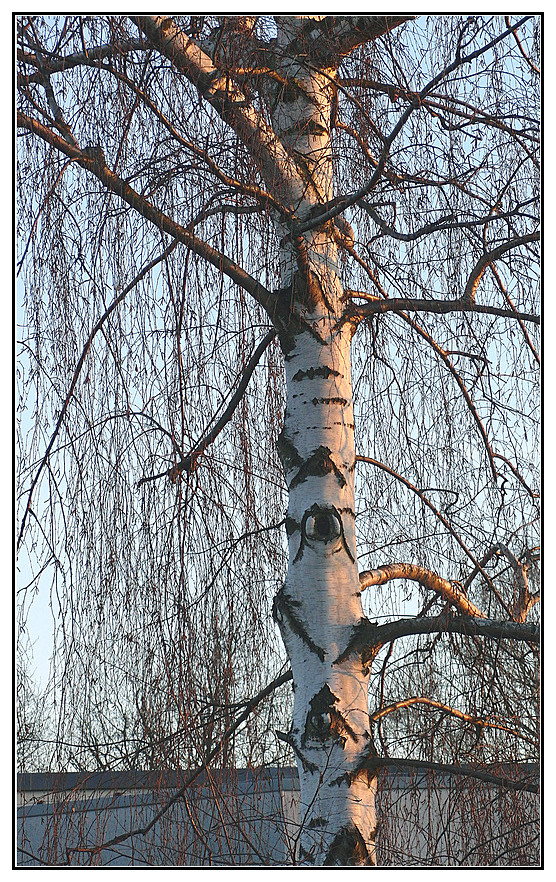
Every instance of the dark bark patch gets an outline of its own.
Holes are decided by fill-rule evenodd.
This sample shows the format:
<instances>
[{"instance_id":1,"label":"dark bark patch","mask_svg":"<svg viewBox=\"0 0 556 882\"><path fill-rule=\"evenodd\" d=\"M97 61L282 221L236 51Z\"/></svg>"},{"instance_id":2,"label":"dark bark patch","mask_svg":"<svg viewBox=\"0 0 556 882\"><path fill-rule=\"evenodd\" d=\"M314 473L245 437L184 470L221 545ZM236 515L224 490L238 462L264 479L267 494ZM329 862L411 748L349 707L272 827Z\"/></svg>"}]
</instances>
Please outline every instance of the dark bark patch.
<instances>
[{"instance_id":1,"label":"dark bark patch","mask_svg":"<svg viewBox=\"0 0 556 882\"><path fill-rule=\"evenodd\" d=\"M308 760L299 749L295 739L292 734L284 733L275 729L275 733L278 738L288 744L292 749L302 764L304 771L309 772L313 774L318 772L318 766Z\"/></svg>"},{"instance_id":2,"label":"dark bark patch","mask_svg":"<svg viewBox=\"0 0 556 882\"><path fill-rule=\"evenodd\" d=\"M321 689L313 698L310 703L310 709L307 715L305 729L301 739L302 747L309 739L323 741L327 741L331 735L331 713L334 709L334 704L340 700L331 692L329 685L325 684Z\"/></svg>"},{"instance_id":3,"label":"dark bark patch","mask_svg":"<svg viewBox=\"0 0 556 882\"><path fill-rule=\"evenodd\" d=\"M320 377L327 379L333 376L341 376L340 372L327 366L323 366L316 368L311 367L307 370L300 370L292 377L293 381L299 382L306 378L313 379L316 377Z\"/></svg>"},{"instance_id":4,"label":"dark bark patch","mask_svg":"<svg viewBox=\"0 0 556 882\"><path fill-rule=\"evenodd\" d=\"M275 597L273 605L273 618L279 625L281 629L287 625L293 633L301 639L308 647L311 651L315 653L323 663L326 656L324 650L316 644L308 634L306 626L296 612L295 607L301 605L299 601L294 600L286 594L283 586Z\"/></svg>"},{"instance_id":5,"label":"dark bark patch","mask_svg":"<svg viewBox=\"0 0 556 882\"><path fill-rule=\"evenodd\" d=\"M298 468L303 465L303 460L284 427L278 436L277 443L278 452L282 465L286 471L296 467Z\"/></svg>"},{"instance_id":6,"label":"dark bark patch","mask_svg":"<svg viewBox=\"0 0 556 882\"><path fill-rule=\"evenodd\" d=\"M337 404L345 408L349 403L347 399L340 397L318 398L314 397L312 400L313 405L316 406L320 404Z\"/></svg>"},{"instance_id":7,"label":"dark bark patch","mask_svg":"<svg viewBox=\"0 0 556 882\"><path fill-rule=\"evenodd\" d=\"M361 655L362 664L366 672L368 666L378 652L382 644L376 640L376 630L378 626L374 623L363 617L353 627L351 636L345 649L334 662L334 664L339 664L351 655L356 653Z\"/></svg>"},{"instance_id":8,"label":"dark bark patch","mask_svg":"<svg viewBox=\"0 0 556 882\"><path fill-rule=\"evenodd\" d=\"M331 458L331 453L330 449L324 446L320 446L303 464L290 483L290 489L305 481L311 476L322 477L327 474L334 473L341 488L346 485L346 480L341 472Z\"/></svg>"},{"instance_id":9,"label":"dark bark patch","mask_svg":"<svg viewBox=\"0 0 556 882\"><path fill-rule=\"evenodd\" d=\"M312 819L307 825L307 829L321 828L325 828L328 826L329 820L323 817L316 817Z\"/></svg>"},{"instance_id":10,"label":"dark bark patch","mask_svg":"<svg viewBox=\"0 0 556 882\"><path fill-rule=\"evenodd\" d=\"M300 531L301 525L293 518L287 515L286 520L286 531L288 536L290 536L294 533Z\"/></svg>"},{"instance_id":11,"label":"dark bark patch","mask_svg":"<svg viewBox=\"0 0 556 882\"><path fill-rule=\"evenodd\" d=\"M359 866L367 864L370 862L369 854L364 839L356 825L350 825L342 828L336 835L329 849L324 861L325 866Z\"/></svg>"},{"instance_id":12,"label":"dark bark patch","mask_svg":"<svg viewBox=\"0 0 556 882\"><path fill-rule=\"evenodd\" d=\"M332 692L326 683L322 688L313 698L310 703L310 709L307 715L305 729L301 739L302 747L310 739L325 742L331 739L344 745L348 736L357 742L358 737L339 711L334 707L339 700Z\"/></svg>"}]
</instances>

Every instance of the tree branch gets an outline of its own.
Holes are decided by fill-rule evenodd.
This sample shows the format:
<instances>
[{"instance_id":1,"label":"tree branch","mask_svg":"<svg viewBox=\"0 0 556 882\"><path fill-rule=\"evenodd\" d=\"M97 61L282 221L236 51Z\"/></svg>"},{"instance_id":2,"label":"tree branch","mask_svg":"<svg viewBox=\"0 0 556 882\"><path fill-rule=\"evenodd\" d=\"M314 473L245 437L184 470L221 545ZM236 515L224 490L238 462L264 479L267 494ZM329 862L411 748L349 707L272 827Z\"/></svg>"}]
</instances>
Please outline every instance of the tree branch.
<instances>
[{"instance_id":1,"label":"tree branch","mask_svg":"<svg viewBox=\"0 0 556 882\"><path fill-rule=\"evenodd\" d=\"M463 303L474 303L475 296L478 286L486 268L509 250L524 244L540 240L540 232L535 232L507 241L491 251L484 254L479 260L473 269L468 279L462 298Z\"/></svg>"},{"instance_id":2,"label":"tree branch","mask_svg":"<svg viewBox=\"0 0 556 882\"><path fill-rule=\"evenodd\" d=\"M384 170L390 148L414 110L421 106L425 97L447 76L463 65L471 62L488 51L532 17L528 15L484 46L464 57L457 52L454 61L449 64L426 84L420 92L416 93L414 98L402 114L390 133L384 140L382 151L373 173L369 181L351 195L345 196L319 207L319 211L310 218L299 225L298 232L305 232L323 224L356 203L374 189Z\"/></svg>"},{"instance_id":3,"label":"tree branch","mask_svg":"<svg viewBox=\"0 0 556 882\"><path fill-rule=\"evenodd\" d=\"M472 300L462 299L451 301L427 300L423 299L397 298L382 299L369 297L365 292L349 291L349 295L353 298L362 297L368 301L363 304L352 304L349 308L348 314L356 318L365 318L371 315L405 311L416 312L423 312L437 314L464 313L486 314L506 318L512 318L540 325L540 317L535 314L519 312L513 309L477 304Z\"/></svg>"},{"instance_id":4,"label":"tree branch","mask_svg":"<svg viewBox=\"0 0 556 882\"><path fill-rule=\"evenodd\" d=\"M91 66L91 62L100 61L118 55L125 55L132 51L145 49L144 39L131 39L122 43L105 44L89 48L86 52L75 53L65 56L43 58L42 62L47 72L51 74L68 70L83 65ZM37 55L18 50L18 61L40 69L40 63ZM23 74L18 74L18 86L35 82L42 83L41 72L27 76Z\"/></svg>"},{"instance_id":5,"label":"tree branch","mask_svg":"<svg viewBox=\"0 0 556 882\"><path fill-rule=\"evenodd\" d=\"M529 612L540 600L540 594L537 592L533 594L529 590L528 574L529 562L522 563L515 557L506 545L498 543L498 549L506 558L509 562L514 572L518 586L518 595L516 600L512 607L512 612L517 622L525 622Z\"/></svg>"},{"instance_id":6,"label":"tree branch","mask_svg":"<svg viewBox=\"0 0 556 882\"><path fill-rule=\"evenodd\" d=\"M296 27L290 27L293 37L287 45L288 52L301 52L308 55L318 64L326 60L329 67L337 67L343 57L347 56L354 49L366 42L376 39L408 21L415 19L415 15L366 15L362 16L346 15L330 15L319 17L313 17L294 23ZM276 16L281 20L285 20L286 26L291 16Z\"/></svg>"},{"instance_id":7,"label":"tree branch","mask_svg":"<svg viewBox=\"0 0 556 882\"><path fill-rule=\"evenodd\" d=\"M184 244L192 251L209 262L250 294L273 318L277 303L276 296L269 291L235 262L199 238L158 209L139 194L124 180L109 169L97 156L74 147L38 121L18 111L17 125L37 135L85 168L90 171L112 192L161 230Z\"/></svg>"},{"instance_id":8,"label":"tree branch","mask_svg":"<svg viewBox=\"0 0 556 882\"><path fill-rule=\"evenodd\" d=\"M263 353L277 334L276 329L272 329L257 346L243 372L241 379L224 412L214 425L195 446L193 450L184 458L169 469L156 475L142 478L138 483L138 488L148 482L167 476L174 482L183 471L190 473L195 469L197 460L215 439L229 421L241 400L251 377Z\"/></svg>"},{"instance_id":9,"label":"tree branch","mask_svg":"<svg viewBox=\"0 0 556 882\"><path fill-rule=\"evenodd\" d=\"M507 639L538 644L540 640L540 630L538 625L476 618L462 618L442 615L438 617L401 619L378 626L369 622L369 636L372 636L372 646L382 645L393 640L406 636L413 636L434 633L456 633L468 636L480 636L500 640Z\"/></svg>"},{"instance_id":10,"label":"tree branch","mask_svg":"<svg viewBox=\"0 0 556 882\"><path fill-rule=\"evenodd\" d=\"M356 455L356 462L364 462L376 466L389 474L393 477L398 480L419 497L422 501L433 513L447 529L470 559L474 565L481 573L498 598L498 593L490 578L483 568L462 540L457 532L425 495L422 490L416 487L404 477L386 465L370 457L360 455ZM503 606L503 600L499 598ZM506 612L510 613L506 607Z\"/></svg>"},{"instance_id":11,"label":"tree branch","mask_svg":"<svg viewBox=\"0 0 556 882\"><path fill-rule=\"evenodd\" d=\"M476 767L432 762L421 760L385 757L370 757L365 760L364 768L370 770L388 767L403 769L410 768L441 772L460 776L471 777L509 789L536 793L539 791L538 772L517 780L503 776L499 776Z\"/></svg>"},{"instance_id":12,"label":"tree branch","mask_svg":"<svg viewBox=\"0 0 556 882\"><path fill-rule=\"evenodd\" d=\"M292 180L300 179L299 172L295 163L269 125L248 100L246 94L214 65L211 58L168 17L139 15L130 17L152 44L163 55L194 84L204 98L233 129L250 151L266 181L271 184L274 191L284 195L291 190Z\"/></svg>"},{"instance_id":13,"label":"tree branch","mask_svg":"<svg viewBox=\"0 0 556 882\"><path fill-rule=\"evenodd\" d=\"M435 573L421 566L408 563L397 563L381 566L373 570L362 572L359 577L360 589L362 591L372 586L384 584L393 579L405 579L416 581L424 587L435 592L465 615L487 619L485 613L469 600L461 589L457 588L453 583L439 576Z\"/></svg>"},{"instance_id":14,"label":"tree branch","mask_svg":"<svg viewBox=\"0 0 556 882\"><path fill-rule=\"evenodd\" d=\"M370 717L370 722L377 722L384 717L396 711L410 707L417 704L440 710L445 714L449 715L475 726L479 730L486 728L490 728L506 732L536 746L537 742L532 739L528 738L517 731L496 721L491 721L489 718L483 719L472 714L466 713L443 703L424 696L412 696L398 701L383 707L373 713Z\"/></svg>"}]
</instances>

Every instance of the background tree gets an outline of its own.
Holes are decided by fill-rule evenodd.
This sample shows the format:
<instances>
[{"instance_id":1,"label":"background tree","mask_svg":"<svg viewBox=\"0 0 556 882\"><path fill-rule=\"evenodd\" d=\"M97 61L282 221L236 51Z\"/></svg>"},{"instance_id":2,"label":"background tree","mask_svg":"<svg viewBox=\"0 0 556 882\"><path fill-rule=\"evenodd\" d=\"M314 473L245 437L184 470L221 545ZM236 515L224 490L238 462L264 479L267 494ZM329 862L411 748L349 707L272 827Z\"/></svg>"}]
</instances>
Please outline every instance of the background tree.
<instances>
[{"instance_id":1,"label":"background tree","mask_svg":"<svg viewBox=\"0 0 556 882\"><path fill-rule=\"evenodd\" d=\"M402 758L423 766L511 764L536 757L536 643L538 329L538 20L532 16L206 16L20 16L18 23L20 285L24 326L20 361L22 630L33 593L50 592L54 648L48 690L57 730L49 762L59 768L265 763L296 755L301 782L300 862L333 864L374 863L377 770ZM289 678L273 612L294 676L292 724L286 729L289 700L283 687ZM253 706L244 697L275 691L275 702Z\"/></svg>"}]
</instances>

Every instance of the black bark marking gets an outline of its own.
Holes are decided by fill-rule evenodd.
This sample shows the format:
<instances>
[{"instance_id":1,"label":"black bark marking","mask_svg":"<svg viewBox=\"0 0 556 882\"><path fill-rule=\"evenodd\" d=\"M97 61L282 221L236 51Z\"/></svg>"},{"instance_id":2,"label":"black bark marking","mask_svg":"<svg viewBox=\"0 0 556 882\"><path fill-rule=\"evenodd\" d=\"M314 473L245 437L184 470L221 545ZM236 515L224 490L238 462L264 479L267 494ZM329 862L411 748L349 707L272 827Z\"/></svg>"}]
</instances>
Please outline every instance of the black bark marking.
<instances>
[{"instance_id":1,"label":"black bark marking","mask_svg":"<svg viewBox=\"0 0 556 882\"><path fill-rule=\"evenodd\" d=\"M308 760L300 750L293 735L276 730L275 733L278 738L286 743L291 747L298 758L301 761L304 771L309 772L313 774L318 772L318 766Z\"/></svg>"},{"instance_id":2,"label":"black bark marking","mask_svg":"<svg viewBox=\"0 0 556 882\"><path fill-rule=\"evenodd\" d=\"M318 398L316 397L312 399L312 403L315 407L320 404L338 404L343 407L345 407L349 404L348 400L342 397L336 397Z\"/></svg>"},{"instance_id":3,"label":"black bark marking","mask_svg":"<svg viewBox=\"0 0 556 882\"><path fill-rule=\"evenodd\" d=\"M294 533L301 530L301 524L297 522L293 517L287 516L286 519L286 531L288 536L290 536Z\"/></svg>"},{"instance_id":4,"label":"black bark marking","mask_svg":"<svg viewBox=\"0 0 556 882\"><path fill-rule=\"evenodd\" d=\"M357 743L358 736L349 725L341 713L333 706L340 701L331 691L326 683L310 702L310 709L307 715L304 734L303 732L301 739L302 748L309 739L324 742L331 740L344 746L348 736Z\"/></svg>"},{"instance_id":5,"label":"black bark marking","mask_svg":"<svg viewBox=\"0 0 556 882\"><path fill-rule=\"evenodd\" d=\"M353 626L352 633L347 645L344 650L332 664L339 664L353 654L360 654L364 673L368 673L368 666L376 656L383 643L377 641L376 636L377 624L370 621L366 618L362 617L358 623Z\"/></svg>"},{"instance_id":6,"label":"black bark marking","mask_svg":"<svg viewBox=\"0 0 556 882\"><path fill-rule=\"evenodd\" d=\"M307 632L306 626L295 611L293 607L300 607L301 603L289 597L285 592L283 586L274 598L272 614L274 619L282 629L286 620L292 632L298 636L319 659L324 663L325 655L325 651L314 642Z\"/></svg>"},{"instance_id":7,"label":"black bark marking","mask_svg":"<svg viewBox=\"0 0 556 882\"><path fill-rule=\"evenodd\" d=\"M364 839L356 825L350 825L342 828L334 838L324 861L324 866L345 866L368 865L372 862L367 849Z\"/></svg>"},{"instance_id":8,"label":"black bark marking","mask_svg":"<svg viewBox=\"0 0 556 882\"><path fill-rule=\"evenodd\" d=\"M334 473L341 488L347 483L343 475L331 458L331 451L328 447L320 446L303 464L290 483L290 490L305 481L309 476L323 477L330 473Z\"/></svg>"},{"instance_id":9,"label":"black bark marking","mask_svg":"<svg viewBox=\"0 0 556 882\"><path fill-rule=\"evenodd\" d=\"M307 370L298 370L292 379L297 382L301 381L306 378L313 379L316 377L320 377L327 379L333 376L342 376L338 371L327 366L315 368L312 367Z\"/></svg>"},{"instance_id":10,"label":"black bark marking","mask_svg":"<svg viewBox=\"0 0 556 882\"><path fill-rule=\"evenodd\" d=\"M286 471L296 467L298 468L303 465L303 460L294 444L284 428L278 436L277 443L278 453L283 466Z\"/></svg>"},{"instance_id":11,"label":"black bark marking","mask_svg":"<svg viewBox=\"0 0 556 882\"><path fill-rule=\"evenodd\" d=\"M307 829L324 828L328 826L329 820L323 817L314 817L307 825Z\"/></svg>"},{"instance_id":12,"label":"black bark marking","mask_svg":"<svg viewBox=\"0 0 556 882\"><path fill-rule=\"evenodd\" d=\"M327 741L331 735L331 711L334 710L334 706L339 700L331 691L329 686L326 683L321 689L313 698L310 703L310 708L306 719L305 730L301 738L301 743L303 747L308 739L312 739L322 741Z\"/></svg>"}]
</instances>

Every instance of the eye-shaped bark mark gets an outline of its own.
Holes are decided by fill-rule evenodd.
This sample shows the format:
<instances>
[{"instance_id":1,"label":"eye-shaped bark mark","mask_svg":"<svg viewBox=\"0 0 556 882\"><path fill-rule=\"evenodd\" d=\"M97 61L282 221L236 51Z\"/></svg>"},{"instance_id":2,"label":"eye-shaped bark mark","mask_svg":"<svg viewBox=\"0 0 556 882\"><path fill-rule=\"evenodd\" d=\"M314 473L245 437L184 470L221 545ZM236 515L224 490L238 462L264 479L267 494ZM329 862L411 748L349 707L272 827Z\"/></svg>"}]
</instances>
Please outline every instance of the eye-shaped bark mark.
<instances>
[{"instance_id":1,"label":"eye-shaped bark mark","mask_svg":"<svg viewBox=\"0 0 556 882\"><path fill-rule=\"evenodd\" d=\"M309 542L314 541L326 543L333 542L342 536L342 523L340 518L335 509L313 506L311 510L307 511L304 516L302 524L302 530L305 537Z\"/></svg>"},{"instance_id":2,"label":"eye-shaped bark mark","mask_svg":"<svg viewBox=\"0 0 556 882\"><path fill-rule=\"evenodd\" d=\"M321 506L316 503L304 513L301 525L301 539L299 548L293 562L295 563L303 557L304 548L308 545L316 551L322 544L322 550L328 554L335 553L340 550L340 546L344 548L350 559L355 563L355 559L346 540L341 514L335 506Z\"/></svg>"}]
</instances>

